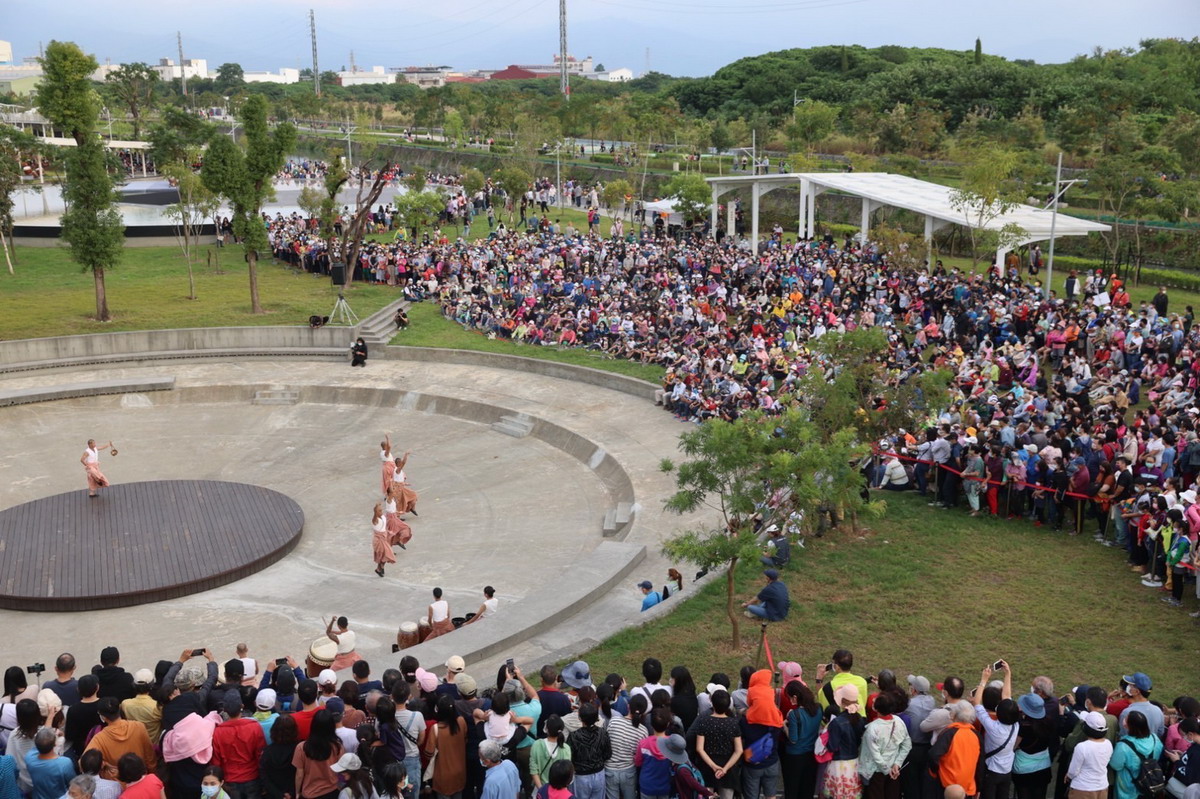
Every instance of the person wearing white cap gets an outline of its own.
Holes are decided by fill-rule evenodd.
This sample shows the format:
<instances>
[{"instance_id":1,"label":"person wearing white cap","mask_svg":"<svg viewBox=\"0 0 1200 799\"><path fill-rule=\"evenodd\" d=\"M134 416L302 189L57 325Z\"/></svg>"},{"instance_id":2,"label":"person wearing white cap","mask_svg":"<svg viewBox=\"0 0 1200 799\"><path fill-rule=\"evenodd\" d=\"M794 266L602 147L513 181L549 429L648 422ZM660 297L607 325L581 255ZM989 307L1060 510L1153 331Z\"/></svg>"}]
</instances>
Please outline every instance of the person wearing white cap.
<instances>
[{"instance_id":1,"label":"person wearing white cap","mask_svg":"<svg viewBox=\"0 0 1200 799\"><path fill-rule=\"evenodd\" d=\"M336 695L338 683L337 676L334 670L330 669L324 669L319 672L316 680L320 693L317 700L319 706L324 706L327 701Z\"/></svg>"},{"instance_id":2,"label":"person wearing white cap","mask_svg":"<svg viewBox=\"0 0 1200 799\"><path fill-rule=\"evenodd\" d=\"M1085 737L1074 749L1066 777L1070 786L1069 799L1105 799L1108 788L1108 766L1113 754L1113 746L1107 737L1108 726L1104 715L1095 711L1086 711L1080 715L1079 721Z\"/></svg>"},{"instance_id":3,"label":"person wearing white cap","mask_svg":"<svg viewBox=\"0 0 1200 799\"><path fill-rule=\"evenodd\" d=\"M255 711L252 717L261 725L266 740L271 741L271 728L280 715L275 708L277 697L276 690L269 688L263 688L254 696Z\"/></svg>"},{"instance_id":4,"label":"person wearing white cap","mask_svg":"<svg viewBox=\"0 0 1200 799\"><path fill-rule=\"evenodd\" d=\"M135 672L133 685L136 693L134 697L121 702L120 709L122 716L127 720L143 722L152 744L157 745L161 734L161 725L162 711L158 701L150 694L155 682L153 671L144 668Z\"/></svg>"},{"instance_id":5,"label":"person wearing white cap","mask_svg":"<svg viewBox=\"0 0 1200 799\"><path fill-rule=\"evenodd\" d=\"M372 783L370 769L364 769L361 759L354 753L347 752L341 756L337 762L330 767L333 772L346 777L346 783L338 795L338 799L371 799L376 796Z\"/></svg>"}]
</instances>

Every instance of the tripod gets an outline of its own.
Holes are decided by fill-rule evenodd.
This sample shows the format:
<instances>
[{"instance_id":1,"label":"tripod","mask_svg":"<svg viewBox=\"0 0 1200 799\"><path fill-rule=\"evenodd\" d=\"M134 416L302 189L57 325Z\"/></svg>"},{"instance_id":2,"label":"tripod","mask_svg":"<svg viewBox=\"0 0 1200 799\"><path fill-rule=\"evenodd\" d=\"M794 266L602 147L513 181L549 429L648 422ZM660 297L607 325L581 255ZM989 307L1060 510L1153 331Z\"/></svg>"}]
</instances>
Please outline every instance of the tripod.
<instances>
[{"instance_id":1,"label":"tripod","mask_svg":"<svg viewBox=\"0 0 1200 799\"><path fill-rule=\"evenodd\" d=\"M339 292L338 298L329 316L330 323L335 324L353 325L358 323L359 320L346 301L343 294Z\"/></svg>"}]
</instances>

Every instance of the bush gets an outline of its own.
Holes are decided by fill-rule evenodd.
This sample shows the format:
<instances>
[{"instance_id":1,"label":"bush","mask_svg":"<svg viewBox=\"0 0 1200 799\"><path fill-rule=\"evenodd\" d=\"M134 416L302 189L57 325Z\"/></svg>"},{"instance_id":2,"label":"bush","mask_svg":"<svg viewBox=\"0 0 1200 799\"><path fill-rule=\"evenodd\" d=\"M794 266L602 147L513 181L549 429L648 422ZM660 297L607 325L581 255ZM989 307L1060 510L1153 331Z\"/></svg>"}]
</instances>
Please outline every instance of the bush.
<instances>
[{"instance_id":1,"label":"bush","mask_svg":"<svg viewBox=\"0 0 1200 799\"><path fill-rule=\"evenodd\" d=\"M870 149L853 137L842 134L833 134L818 144L816 150L822 154L843 155L850 152L861 152Z\"/></svg>"},{"instance_id":2,"label":"bush","mask_svg":"<svg viewBox=\"0 0 1200 799\"><path fill-rule=\"evenodd\" d=\"M1200 273L1163 270L1143 267L1140 271L1140 283L1159 285L1193 291L1200 292Z\"/></svg>"}]
</instances>

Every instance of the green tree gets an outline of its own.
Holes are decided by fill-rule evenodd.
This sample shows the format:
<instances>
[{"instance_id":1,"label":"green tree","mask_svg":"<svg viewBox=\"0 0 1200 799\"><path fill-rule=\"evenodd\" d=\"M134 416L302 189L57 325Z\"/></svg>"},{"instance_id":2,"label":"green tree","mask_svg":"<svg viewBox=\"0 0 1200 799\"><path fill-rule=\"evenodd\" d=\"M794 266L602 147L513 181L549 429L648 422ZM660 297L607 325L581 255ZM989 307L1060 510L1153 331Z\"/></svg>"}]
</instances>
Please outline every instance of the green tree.
<instances>
[{"instance_id":1,"label":"green tree","mask_svg":"<svg viewBox=\"0 0 1200 799\"><path fill-rule=\"evenodd\" d=\"M189 286L189 299L197 299L193 268L195 249L199 239L199 228L218 211L219 199L209 190L198 173L187 163L168 163L161 166L161 173L173 181L178 191L178 201L165 207L165 215L175 223L175 234L186 260ZM194 157L199 158L200 154L198 149Z\"/></svg>"},{"instance_id":2,"label":"green tree","mask_svg":"<svg viewBox=\"0 0 1200 799\"><path fill-rule=\"evenodd\" d=\"M414 167L403 179L404 184L410 192L420 192L425 191L427 184L427 174L426 170L420 167Z\"/></svg>"},{"instance_id":3,"label":"green tree","mask_svg":"<svg viewBox=\"0 0 1200 799\"><path fill-rule=\"evenodd\" d=\"M817 143L821 142L832 133L840 112L837 107L820 101L807 101L795 107L791 121L785 128L786 135L795 148L803 147L805 151L811 153Z\"/></svg>"},{"instance_id":4,"label":"green tree","mask_svg":"<svg viewBox=\"0 0 1200 799\"><path fill-rule=\"evenodd\" d=\"M240 108L239 119L243 127L245 150L224 136L214 137L206 155L201 173L205 184L210 191L225 198L231 206L231 221L234 234L241 240L248 268L252 313L263 313L259 297L256 268L259 254L266 251L269 245L260 217L263 203L273 195L272 179L284 164L287 154L294 147L296 136L295 128L287 122L268 130L266 99L259 95L251 95Z\"/></svg>"},{"instance_id":5,"label":"green tree","mask_svg":"<svg viewBox=\"0 0 1200 799\"><path fill-rule=\"evenodd\" d=\"M9 273L13 273L13 254L9 246L14 223L14 193L22 184L22 164L24 153L37 153L37 143L32 135L6 125L0 125L0 246L3 250Z\"/></svg>"},{"instance_id":6,"label":"green tree","mask_svg":"<svg viewBox=\"0 0 1200 799\"><path fill-rule=\"evenodd\" d=\"M972 266L977 265L985 249L1010 246L1019 240L1021 231L1017 229L995 229L998 221L1019 202L1020 188L1014 177L1021 160L1019 154L990 143L976 142L959 146L953 153L954 158L963 165L960 185L950 191L951 208L962 214L962 224L967 228L972 250Z\"/></svg>"},{"instance_id":7,"label":"green tree","mask_svg":"<svg viewBox=\"0 0 1200 799\"><path fill-rule=\"evenodd\" d=\"M228 93L245 85L243 68L239 64L226 62L218 67L216 77L214 81L214 86L218 92L224 93Z\"/></svg>"},{"instance_id":8,"label":"green tree","mask_svg":"<svg viewBox=\"0 0 1200 799\"><path fill-rule=\"evenodd\" d=\"M521 195L528 189L532 182L532 178L529 172L519 167L513 166L506 166L497 171L494 176L494 181L504 192L507 198L506 205L509 211L509 220L511 224L515 207L519 204Z\"/></svg>"},{"instance_id":9,"label":"green tree","mask_svg":"<svg viewBox=\"0 0 1200 799\"><path fill-rule=\"evenodd\" d=\"M1118 153L1102 156L1088 175L1088 189L1099 193L1099 212L1113 216L1112 230L1102 234L1113 262L1118 259L1122 237L1121 217L1132 215L1139 216L1154 205L1150 202L1159 192L1159 173L1170 170L1178 164L1178 159L1171 151L1161 147L1151 147L1132 154Z\"/></svg>"},{"instance_id":10,"label":"green tree","mask_svg":"<svg viewBox=\"0 0 1200 799\"><path fill-rule=\"evenodd\" d=\"M461 143L465 128L464 120L462 115L458 110L451 108L446 111L444 117L443 128L444 134L447 140L457 143Z\"/></svg>"},{"instance_id":11,"label":"green tree","mask_svg":"<svg viewBox=\"0 0 1200 799\"><path fill-rule=\"evenodd\" d=\"M982 65L983 61L983 54L982 50L981 39L977 37L975 41L974 56L974 64L977 66Z\"/></svg>"},{"instance_id":12,"label":"green tree","mask_svg":"<svg viewBox=\"0 0 1200 799\"><path fill-rule=\"evenodd\" d=\"M41 59L43 78L38 86L36 98L38 110L57 127L64 129L80 144L90 137L95 129L100 107L99 97L91 85L90 76L98 66L93 56L85 54L75 43L51 41Z\"/></svg>"},{"instance_id":13,"label":"green tree","mask_svg":"<svg viewBox=\"0 0 1200 799\"><path fill-rule=\"evenodd\" d=\"M673 176L662 189L663 196L672 200L676 208L683 216L686 224L693 224L704 219L711 206L712 198L712 189L704 178L694 173L680 173Z\"/></svg>"},{"instance_id":14,"label":"green tree","mask_svg":"<svg viewBox=\"0 0 1200 799\"><path fill-rule=\"evenodd\" d=\"M632 200L634 193L634 188L630 182L622 177L608 182L604 187L602 199L606 207L610 209L618 209L618 216L632 208Z\"/></svg>"},{"instance_id":15,"label":"green tree","mask_svg":"<svg viewBox=\"0 0 1200 799\"><path fill-rule=\"evenodd\" d=\"M843 429L827 439L799 409L792 409L777 417L765 417L755 411L732 422L715 419L681 435L679 447L685 459L678 464L668 459L661 462L662 471L675 474L677 492L665 502L667 510L680 514L695 514L688 527L663 543L664 554L706 569L722 568L725 572L726 613L731 629L731 648L740 647L740 615L736 605L736 570L740 561L756 559L760 551L758 527L783 522L793 513L810 521L837 508L852 513L882 510L882 502L869 505L861 499L862 476L851 466L867 449L856 443L854 429ZM718 523L714 526L712 516L715 511Z\"/></svg>"},{"instance_id":16,"label":"green tree","mask_svg":"<svg viewBox=\"0 0 1200 799\"><path fill-rule=\"evenodd\" d=\"M463 189L469 198L481 190L482 190L486 182L485 175L478 169L473 167L469 167L462 172L462 181Z\"/></svg>"},{"instance_id":17,"label":"green tree","mask_svg":"<svg viewBox=\"0 0 1200 799\"><path fill-rule=\"evenodd\" d=\"M156 164L174 163L191 165L198 162L194 158L198 148L205 146L215 131L214 127L197 115L185 109L169 105L164 111L159 121L151 127L148 137L150 145L150 155Z\"/></svg>"},{"instance_id":18,"label":"green tree","mask_svg":"<svg viewBox=\"0 0 1200 799\"><path fill-rule=\"evenodd\" d=\"M159 81L158 73L144 63L136 62L122 65L107 75L106 82L109 90L118 103L125 108L131 119L133 127L133 140L139 140L143 115L154 105L155 89Z\"/></svg>"},{"instance_id":19,"label":"green tree","mask_svg":"<svg viewBox=\"0 0 1200 799\"><path fill-rule=\"evenodd\" d=\"M407 192L396 197L395 202L397 214L403 227L410 229L414 240L418 235L422 227L434 227L447 202L437 191L428 190L419 192Z\"/></svg>"},{"instance_id":20,"label":"green tree","mask_svg":"<svg viewBox=\"0 0 1200 799\"><path fill-rule=\"evenodd\" d=\"M124 243L124 223L116 208L117 196L114 181L109 171L107 154L96 131L100 103L89 77L97 67L96 59L84 53L74 43L51 41L42 60L44 76L38 90L38 110L56 126L65 129L76 140L76 147L68 152L62 192L66 209L61 218L62 234L69 247L72 259L93 274L96 303L96 318L102 322L111 320L106 297L105 272L118 264Z\"/></svg>"}]
</instances>

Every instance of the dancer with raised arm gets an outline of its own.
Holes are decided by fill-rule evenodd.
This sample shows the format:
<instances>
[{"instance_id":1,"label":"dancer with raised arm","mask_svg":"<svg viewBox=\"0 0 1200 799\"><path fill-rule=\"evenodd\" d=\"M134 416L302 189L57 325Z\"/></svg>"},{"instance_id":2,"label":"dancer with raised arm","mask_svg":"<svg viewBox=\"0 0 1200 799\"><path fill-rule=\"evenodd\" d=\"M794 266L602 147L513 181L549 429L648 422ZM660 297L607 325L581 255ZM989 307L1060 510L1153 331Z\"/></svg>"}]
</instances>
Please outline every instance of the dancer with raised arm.
<instances>
[{"instance_id":1,"label":"dancer with raised arm","mask_svg":"<svg viewBox=\"0 0 1200 799\"><path fill-rule=\"evenodd\" d=\"M102 447L97 447L94 439L88 439L85 451L81 457L80 462L84 467L86 473L89 497L96 497L98 488L107 487L111 484L99 468L99 449L111 449L111 453L114 457L118 453L110 441Z\"/></svg>"},{"instance_id":2,"label":"dancer with raised arm","mask_svg":"<svg viewBox=\"0 0 1200 799\"><path fill-rule=\"evenodd\" d=\"M391 450L390 434L385 434L385 439L380 444L381 450L380 455L381 459L382 479L382 493L386 496L391 488L396 467L395 461L392 455Z\"/></svg>"},{"instance_id":3,"label":"dancer with raised arm","mask_svg":"<svg viewBox=\"0 0 1200 799\"><path fill-rule=\"evenodd\" d=\"M393 476L393 487L399 514L411 513L415 516L419 516L416 510L418 495L408 484L405 471L405 467L411 453L406 451L403 457L395 459L395 470Z\"/></svg>"},{"instance_id":4,"label":"dancer with raised arm","mask_svg":"<svg viewBox=\"0 0 1200 799\"><path fill-rule=\"evenodd\" d=\"M411 527L400 518L396 496L398 492L394 483L388 490L384 505L384 510L389 541L391 546L398 546L402 549L406 549L406 544L412 537Z\"/></svg>"}]
</instances>

